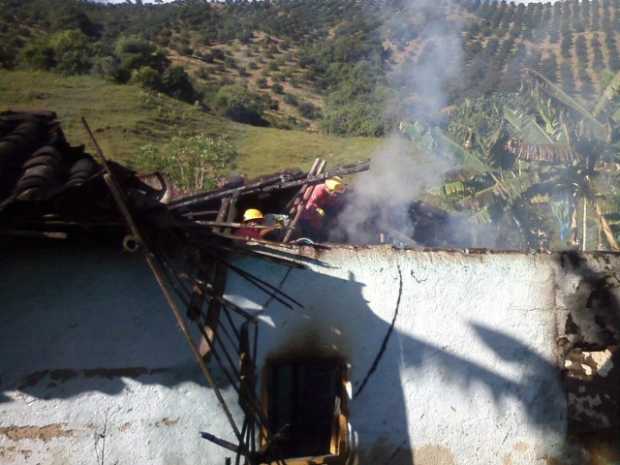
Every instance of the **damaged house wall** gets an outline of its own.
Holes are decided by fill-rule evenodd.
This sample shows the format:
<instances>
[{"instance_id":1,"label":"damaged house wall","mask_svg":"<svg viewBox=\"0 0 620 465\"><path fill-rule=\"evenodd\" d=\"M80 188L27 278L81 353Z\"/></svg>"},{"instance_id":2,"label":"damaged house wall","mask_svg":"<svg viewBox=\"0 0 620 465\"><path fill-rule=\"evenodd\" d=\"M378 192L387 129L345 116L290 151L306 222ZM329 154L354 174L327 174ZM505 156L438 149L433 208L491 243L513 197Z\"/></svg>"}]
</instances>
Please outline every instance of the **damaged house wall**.
<instances>
[{"instance_id":1,"label":"damaged house wall","mask_svg":"<svg viewBox=\"0 0 620 465\"><path fill-rule=\"evenodd\" d=\"M618 427L611 408L618 405L611 388L595 379L615 380L616 308L618 258L612 255L580 256L399 250L386 247L334 247L328 250L304 248L297 257L308 269L291 268L263 260L240 257L234 262L304 303L305 310L289 310L230 272L226 294L246 309L260 313L257 373L260 387L266 361L283 357L337 355L349 365L351 442L360 464L431 464L508 463L586 463L567 435ZM0 285L4 303L0 331L0 463L83 463L222 464L233 454L198 437L201 430L235 441L212 392L204 383L142 258L88 243L3 248L4 277ZM221 389L239 424L243 418L234 392L214 366ZM587 370L576 359L596 362L607 349L613 356ZM582 367L564 372L557 368L570 365Z\"/></svg>"},{"instance_id":2,"label":"damaged house wall","mask_svg":"<svg viewBox=\"0 0 620 465\"><path fill-rule=\"evenodd\" d=\"M574 372L557 369L585 343L596 342L589 350L603 350L606 366L598 372L615 380L613 362L619 331L618 283L614 274L620 264L617 256L607 254L582 258L572 254L532 255L513 253L474 253L402 250L385 247L339 247L318 252L311 250L304 262L310 270L301 270L247 258L242 265L305 304L305 312L294 312L252 290L234 274L229 275L228 295L259 311L264 307L257 364L259 371L265 360L290 354L338 354L349 363L353 397L349 406L353 440L361 463L445 464L492 463L587 463L592 454L578 446L578 435L618 426L618 395L614 383L597 384L593 374L588 385L574 378Z\"/></svg>"}]
</instances>

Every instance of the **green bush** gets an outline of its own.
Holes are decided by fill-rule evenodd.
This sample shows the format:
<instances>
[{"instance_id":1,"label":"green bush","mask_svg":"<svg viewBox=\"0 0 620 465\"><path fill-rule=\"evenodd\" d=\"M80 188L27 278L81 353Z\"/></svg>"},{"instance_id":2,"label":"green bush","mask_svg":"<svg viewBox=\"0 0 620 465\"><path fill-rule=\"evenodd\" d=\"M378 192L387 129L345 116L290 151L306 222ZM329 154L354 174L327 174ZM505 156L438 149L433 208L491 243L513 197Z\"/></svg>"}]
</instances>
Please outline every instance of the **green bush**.
<instances>
[{"instance_id":1,"label":"green bush","mask_svg":"<svg viewBox=\"0 0 620 465\"><path fill-rule=\"evenodd\" d=\"M14 48L7 44L2 44L0 47L0 68L10 69L14 67L16 63L16 58L17 52Z\"/></svg>"},{"instance_id":2,"label":"green bush","mask_svg":"<svg viewBox=\"0 0 620 465\"><path fill-rule=\"evenodd\" d=\"M50 45L53 49L56 63L56 69L62 73L67 75L82 74L86 73L92 68L92 60L93 50L90 44L90 39L84 33L79 30L66 30L53 35L50 40Z\"/></svg>"},{"instance_id":3,"label":"green bush","mask_svg":"<svg viewBox=\"0 0 620 465\"><path fill-rule=\"evenodd\" d=\"M234 167L239 157L238 153L234 146L224 139L211 137L204 135L197 135L190 137L175 137L167 144L163 146L149 144L141 147L134 161L137 169L143 172L151 172L158 171L164 173L173 181L174 185L184 192L196 192L214 188L218 177Z\"/></svg>"},{"instance_id":4,"label":"green bush","mask_svg":"<svg viewBox=\"0 0 620 465\"><path fill-rule=\"evenodd\" d=\"M31 67L37 69L49 70L54 67L56 63L54 51L47 40L39 39L41 40L33 41L24 47L21 52L21 61Z\"/></svg>"},{"instance_id":5,"label":"green bush","mask_svg":"<svg viewBox=\"0 0 620 465\"><path fill-rule=\"evenodd\" d=\"M182 66L175 66L167 69L162 76L161 85L161 91L173 97L190 103L194 101L197 97L190 78Z\"/></svg>"},{"instance_id":6,"label":"green bush","mask_svg":"<svg viewBox=\"0 0 620 465\"><path fill-rule=\"evenodd\" d=\"M227 56L226 56L224 60L225 67L226 66L230 68L234 68L238 65L237 64L233 57Z\"/></svg>"},{"instance_id":7,"label":"green bush","mask_svg":"<svg viewBox=\"0 0 620 465\"><path fill-rule=\"evenodd\" d=\"M311 120L316 119L320 117L320 110L316 106L308 102L304 102L299 105L299 112L303 117Z\"/></svg>"},{"instance_id":8,"label":"green bush","mask_svg":"<svg viewBox=\"0 0 620 465\"><path fill-rule=\"evenodd\" d=\"M282 85L278 83L274 83L271 87L272 91L277 94L282 94L284 93L284 89Z\"/></svg>"},{"instance_id":9,"label":"green bush","mask_svg":"<svg viewBox=\"0 0 620 465\"><path fill-rule=\"evenodd\" d=\"M136 36L126 36L121 38L116 42L115 49L115 55L119 61L119 74L118 79L121 81L126 81L130 78L133 71L139 69L144 66L150 67L162 73L168 65L168 61L163 51L158 48L155 44Z\"/></svg>"},{"instance_id":10,"label":"green bush","mask_svg":"<svg viewBox=\"0 0 620 465\"><path fill-rule=\"evenodd\" d=\"M161 76L159 72L148 66L144 66L136 70L133 70L130 82L141 86L148 89L155 90L160 90L162 86Z\"/></svg>"},{"instance_id":11,"label":"green bush","mask_svg":"<svg viewBox=\"0 0 620 465\"><path fill-rule=\"evenodd\" d=\"M293 106L297 106L299 105L299 101L298 100L295 96L290 94L286 94L285 96L284 94L284 99L285 103L286 103Z\"/></svg>"},{"instance_id":12,"label":"green bush","mask_svg":"<svg viewBox=\"0 0 620 465\"><path fill-rule=\"evenodd\" d=\"M215 105L224 116L228 117L237 122L262 126L266 125L263 115L264 111L263 103L259 97L251 93L244 87L237 85L228 85L220 88L215 97Z\"/></svg>"}]
</instances>

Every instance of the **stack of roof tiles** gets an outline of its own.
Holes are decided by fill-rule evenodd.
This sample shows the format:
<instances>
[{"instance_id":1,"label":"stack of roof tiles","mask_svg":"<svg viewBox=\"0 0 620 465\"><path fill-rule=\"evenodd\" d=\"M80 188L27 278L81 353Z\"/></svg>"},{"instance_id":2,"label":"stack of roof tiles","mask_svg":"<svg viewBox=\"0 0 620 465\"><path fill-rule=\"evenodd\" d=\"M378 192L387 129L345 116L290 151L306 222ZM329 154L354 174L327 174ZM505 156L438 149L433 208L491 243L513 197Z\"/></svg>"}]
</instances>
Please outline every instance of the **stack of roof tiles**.
<instances>
[{"instance_id":1,"label":"stack of roof tiles","mask_svg":"<svg viewBox=\"0 0 620 465\"><path fill-rule=\"evenodd\" d=\"M90 155L84 152L84 146L71 147L66 140L55 113L51 112L2 112L0 116L0 210L13 202L35 202L48 200L60 192L83 184L91 177L99 172L100 168Z\"/></svg>"}]
</instances>

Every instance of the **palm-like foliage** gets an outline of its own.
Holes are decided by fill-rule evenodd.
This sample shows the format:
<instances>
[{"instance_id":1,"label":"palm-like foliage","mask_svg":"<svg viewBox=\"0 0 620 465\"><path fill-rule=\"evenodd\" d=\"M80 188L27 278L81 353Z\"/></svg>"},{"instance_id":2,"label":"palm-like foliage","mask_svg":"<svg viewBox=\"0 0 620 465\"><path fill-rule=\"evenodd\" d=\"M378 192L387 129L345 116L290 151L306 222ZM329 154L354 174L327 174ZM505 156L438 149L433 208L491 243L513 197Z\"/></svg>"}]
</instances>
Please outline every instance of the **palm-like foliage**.
<instances>
[{"instance_id":1,"label":"palm-like foliage","mask_svg":"<svg viewBox=\"0 0 620 465\"><path fill-rule=\"evenodd\" d=\"M619 133L613 130L614 121L609 118L609 106L613 103L620 88L620 78L614 78L598 100L592 111L588 111L585 107L537 72L530 70L528 85L525 89L530 102L528 113L505 109L504 116L511 126L513 136L507 145L508 150L520 159L536 163L547 163L551 166L541 170L544 178L538 189L554 194L567 193L572 201L572 225L576 239L576 209L579 202L583 204L582 248L586 246L586 219L588 202L594 206L595 215L610 247L615 250L620 250L612 231L602 213L599 201L604 194L598 190L597 180L601 173L599 161L611 161L617 157L619 141L614 140L614 134Z\"/></svg>"},{"instance_id":2,"label":"palm-like foliage","mask_svg":"<svg viewBox=\"0 0 620 465\"><path fill-rule=\"evenodd\" d=\"M449 153L460 162L462 170L442 187L443 196L469 209L472 223L498 222L503 218L510 218L510 223L517 226L530 247L539 247L549 236L546 222L553 217L560 225L560 239L564 241L570 229L573 242L577 244L577 209L583 205L581 244L585 250L587 207L591 205L596 219L611 249L620 250L611 228L602 212L601 201L606 199L600 181L605 176L613 176L602 168L602 162L618 161L620 152L620 126L612 116L620 89L620 74L610 81L591 111L537 72L529 70L527 84L522 86L519 104L511 105L489 103L482 111L466 99L447 130L415 123L403 129L426 150L436 153Z\"/></svg>"},{"instance_id":3,"label":"palm-like foliage","mask_svg":"<svg viewBox=\"0 0 620 465\"><path fill-rule=\"evenodd\" d=\"M445 197L470 211L469 220L474 230L479 225L485 225L505 223L510 224L509 229L520 231L520 248L524 242L531 247L540 247L540 241L525 224L533 221L523 222L525 201L523 196L532 186L536 179L529 174L518 174L512 169L503 167L501 158L502 148L505 143L505 131L502 123L485 134L473 125L463 125L454 129L455 134L449 133L438 127L428 127L418 122L406 125L401 125L401 129L424 150L452 157L462 167L454 177L443 185L442 192Z\"/></svg>"}]
</instances>

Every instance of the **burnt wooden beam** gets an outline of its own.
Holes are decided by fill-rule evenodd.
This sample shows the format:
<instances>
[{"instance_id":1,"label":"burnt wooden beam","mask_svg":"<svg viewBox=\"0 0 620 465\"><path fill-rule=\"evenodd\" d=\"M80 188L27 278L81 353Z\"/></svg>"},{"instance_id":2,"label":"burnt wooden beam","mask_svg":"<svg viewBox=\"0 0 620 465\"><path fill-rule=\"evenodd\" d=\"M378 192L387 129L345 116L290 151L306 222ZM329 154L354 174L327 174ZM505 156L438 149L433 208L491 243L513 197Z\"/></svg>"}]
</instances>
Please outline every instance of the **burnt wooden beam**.
<instances>
[{"instance_id":1,"label":"burnt wooden beam","mask_svg":"<svg viewBox=\"0 0 620 465\"><path fill-rule=\"evenodd\" d=\"M96 151L102 162L105 170L104 179L110 190L115 202L133 235L140 244L146 261L154 276L162 292L195 359L207 381L213 390L224 413L249 463L254 463L243 443L243 437L211 373L194 344L190 333L177 303L174 298L169 284L166 280L165 275L154 253L149 246L135 221L126 201L122 189L115 178L109 164L85 119L81 118L84 127L95 147Z\"/></svg>"},{"instance_id":2,"label":"burnt wooden beam","mask_svg":"<svg viewBox=\"0 0 620 465\"><path fill-rule=\"evenodd\" d=\"M310 178L305 177L292 179L283 179L279 183L277 179L271 182L259 183L222 192L208 193L198 194L192 197L181 199L175 203L168 204L171 210L194 207L198 206L212 200L234 194L242 196L259 193L268 193L289 188L321 183L327 179L336 176L344 176L370 170L370 160L356 163L339 167L327 173Z\"/></svg>"},{"instance_id":3,"label":"burnt wooden beam","mask_svg":"<svg viewBox=\"0 0 620 465\"><path fill-rule=\"evenodd\" d=\"M208 340L201 340L199 351L204 361L207 363L211 355L211 350L218 328L221 310L223 306L222 302L225 289L227 272L226 267L221 263L217 262L213 264L212 274L213 290L211 296L212 297L208 305L204 326L204 337ZM219 298L214 298L215 295Z\"/></svg>"},{"instance_id":4,"label":"burnt wooden beam","mask_svg":"<svg viewBox=\"0 0 620 465\"><path fill-rule=\"evenodd\" d=\"M314 189L314 185L304 184L300 190L298 197L291 210L291 214L294 214L293 218L288 225L287 230L282 242L284 243L288 243L292 235L295 231L297 224L300 219L307 201L308 201ZM321 174L327 162L323 160L316 166L314 172L310 172L308 176L309 179L313 177Z\"/></svg>"}]
</instances>

